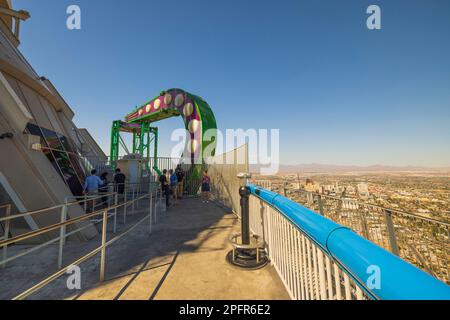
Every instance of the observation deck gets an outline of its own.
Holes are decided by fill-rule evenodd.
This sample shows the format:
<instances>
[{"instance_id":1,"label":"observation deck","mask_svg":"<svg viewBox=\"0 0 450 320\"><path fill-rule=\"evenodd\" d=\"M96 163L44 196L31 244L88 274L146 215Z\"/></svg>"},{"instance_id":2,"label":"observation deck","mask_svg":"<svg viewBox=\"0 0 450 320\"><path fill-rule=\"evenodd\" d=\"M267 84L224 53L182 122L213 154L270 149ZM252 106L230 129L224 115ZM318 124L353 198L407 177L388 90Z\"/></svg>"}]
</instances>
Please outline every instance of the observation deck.
<instances>
[{"instance_id":1,"label":"observation deck","mask_svg":"<svg viewBox=\"0 0 450 320\"><path fill-rule=\"evenodd\" d=\"M99 284L98 274L99 256L81 264L81 290L68 290L66 284L68 275L63 275L29 297L29 299L60 299L99 300L200 299L245 299L256 300L291 299L272 265L253 271L243 270L229 265L224 257L231 248L229 241L231 235L239 232L240 224L237 216L216 202L203 203L201 198L183 198L166 211L161 211L157 207L157 220L154 224L150 236L148 223L143 223L116 243L107 249L105 280ZM45 275L56 271L55 258L58 253L57 244L46 248L39 256L33 254L9 264L5 269L0 269L0 287L10 289L0 291L0 299L8 299L29 288L33 282L37 283ZM80 244L68 243L64 251L64 260L68 262L77 258L80 254L95 248L101 242L100 235L95 239L91 239L84 249L80 248ZM148 205L142 201L140 208L136 208L134 213L129 212L126 226L121 223L123 212L118 212L118 223L116 233L120 234L148 213ZM12 255L29 247L9 248L8 254ZM111 226L107 236L112 236Z\"/></svg>"},{"instance_id":2,"label":"observation deck","mask_svg":"<svg viewBox=\"0 0 450 320\"><path fill-rule=\"evenodd\" d=\"M56 219L60 211L61 222L16 236L0 238L3 255L0 261L0 299L58 299L105 300L192 299L258 299L334 300L403 299L450 299L450 288L446 283L398 255L385 249L370 236L373 217L367 220L367 232L362 232L351 224L343 225L329 218L322 202L319 212L307 208L279 194L253 184L246 183L245 188L248 192L247 207L241 201L245 196L239 187L245 183L236 176L247 169L247 164L222 165L212 163L209 167L212 201L204 202L200 196L185 196L166 210L158 183L150 181L138 184L125 184L123 195L115 192L69 202L49 209ZM269 259L269 264L257 270L245 270L232 265L225 259L233 247L230 239L240 232L244 234L243 225L262 245L263 255ZM44 213L45 209L0 217L5 226L15 219ZM96 228L98 235L82 241L73 236L86 228ZM387 230L392 229L388 243L393 243L395 231L403 220L387 219ZM83 202L86 213L78 217L66 217L71 206L81 206ZM108 197L107 204L86 211L86 203ZM48 233L48 242L38 244L21 242ZM81 276L78 290L69 284L77 266ZM448 252L448 247L444 241L439 252ZM401 248L407 239L400 238L397 247ZM246 146L231 152L247 152ZM359 205L353 209L366 216ZM448 264L448 259L440 259L440 265Z\"/></svg>"}]
</instances>

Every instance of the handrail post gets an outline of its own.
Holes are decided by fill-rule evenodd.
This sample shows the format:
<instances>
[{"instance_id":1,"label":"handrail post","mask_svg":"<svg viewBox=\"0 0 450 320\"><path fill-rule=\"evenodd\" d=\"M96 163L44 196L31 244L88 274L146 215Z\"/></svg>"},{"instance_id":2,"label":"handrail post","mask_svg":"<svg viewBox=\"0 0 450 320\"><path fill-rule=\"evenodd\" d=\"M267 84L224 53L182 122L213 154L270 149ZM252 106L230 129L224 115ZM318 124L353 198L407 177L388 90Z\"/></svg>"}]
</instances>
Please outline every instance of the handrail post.
<instances>
[{"instance_id":1,"label":"handrail post","mask_svg":"<svg viewBox=\"0 0 450 320\"><path fill-rule=\"evenodd\" d=\"M87 195L85 191L84 196L84 210L86 214L87 212Z\"/></svg>"},{"instance_id":2,"label":"handrail post","mask_svg":"<svg viewBox=\"0 0 450 320\"><path fill-rule=\"evenodd\" d=\"M106 239L107 219L107 209L103 211L102 231L102 240L101 249L100 268L100 282L104 281L105 272L105 268L106 248Z\"/></svg>"},{"instance_id":3,"label":"handrail post","mask_svg":"<svg viewBox=\"0 0 450 320\"><path fill-rule=\"evenodd\" d=\"M152 193L150 188L149 191L149 234L153 233L152 232L152 214L153 216L152 208L153 204L152 203L153 199L152 198Z\"/></svg>"},{"instance_id":4,"label":"handrail post","mask_svg":"<svg viewBox=\"0 0 450 320\"><path fill-rule=\"evenodd\" d=\"M117 225L117 212L118 198L118 194L116 191L114 197L115 198L114 201L115 208L114 209L114 227L113 232L116 233Z\"/></svg>"},{"instance_id":5,"label":"handrail post","mask_svg":"<svg viewBox=\"0 0 450 320\"><path fill-rule=\"evenodd\" d=\"M65 236L66 226L64 225L63 224L60 228L60 238L59 243L58 262L58 267L59 269L62 268L63 256L63 247L65 244ZM61 223L63 223L66 221L67 215L67 202L61 209Z\"/></svg>"},{"instance_id":6,"label":"handrail post","mask_svg":"<svg viewBox=\"0 0 450 320\"><path fill-rule=\"evenodd\" d=\"M158 188L159 187L155 188L155 194L154 211L154 219L156 225L157 222L157 211L158 195Z\"/></svg>"},{"instance_id":7,"label":"handrail post","mask_svg":"<svg viewBox=\"0 0 450 320\"><path fill-rule=\"evenodd\" d=\"M124 187L124 201L123 199L124 203L124 207L123 205L124 209L123 209L124 211L123 220L124 226L126 223L127 207L128 198L127 191L128 193L127 185L125 182Z\"/></svg>"},{"instance_id":8,"label":"handrail post","mask_svg":"<svg viewBox=\"0 0 450 320\"><path fill-rule=\"evenodd\" d=\"M6 219L5 222L4 239L7 240L8 240L9 236L10 226L10 219ZM6 211L5 216L6 218L10 217L11 211L11 204L8 204L6 207ZM3 261L5 261L7 258L7 245L6 243L3 247ZM4 262L2 267L2 268L6 268L6 262Z\"/></svg>"},{"instance_id":9,"label":"handrail post","mask_svg":"<svg viewBox=\"0 0 450 320\"><path fill-rule=\"evenodd\" d=\"M385 218L387 229L391 251L395 255L399 256L399 250L397 242L395 230L394 225L392 219L392 213L389 209L384 211L385 215Z\"/></svg>"}]
</instances>

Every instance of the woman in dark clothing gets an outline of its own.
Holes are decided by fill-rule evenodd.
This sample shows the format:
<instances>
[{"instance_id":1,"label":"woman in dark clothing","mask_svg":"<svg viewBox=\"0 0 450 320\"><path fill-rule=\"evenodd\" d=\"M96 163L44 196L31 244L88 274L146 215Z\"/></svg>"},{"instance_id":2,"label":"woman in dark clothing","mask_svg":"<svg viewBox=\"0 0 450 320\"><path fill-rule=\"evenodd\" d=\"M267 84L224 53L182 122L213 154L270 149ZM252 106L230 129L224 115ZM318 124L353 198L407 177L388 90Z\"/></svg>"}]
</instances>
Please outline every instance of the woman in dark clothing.
<instances>
[{"instance_id":1,"label":"woman in dark clothing","mask_svg":"<svg viewBox=\"0 0 450 320\"><path fill-rule=\"evenodd\" d=\"M104 194L108 193L108 183L109 183L107 178L108 174L109 173L105 172L101 174L100 179L101 179L103 183L102 185L98 190L100 194ZM104 206L108 206L108 198L107 196L103 196L101 197L102 205Z\"/></svg>"},{"instance_id":2,"label":"woman in dark clothing","mask_svg":"<svg viewBox=\"0 0 450 320\"><path fill-rule=\"evenodd\" d=\"M205 170L202 177L202 183L201 187L202 195L204 199L203 203L208 203L210 198L210 186L211 180L208 174L208 172L209 171Z\"/></svg>"},{"instance_id":3,"label":"woman in dark clothing","mask_svg":"<svg viewBox=\"0 0 450 320\"><path fill-rule=\"evenodd\" d=\"M160 175L159 180L161 184L161 190L164 195L166 199L166 207L167 209L170 205L170 189L167 175L167 171L165 168L162 173L162 175Z\"/></svg>"}]
</instances>

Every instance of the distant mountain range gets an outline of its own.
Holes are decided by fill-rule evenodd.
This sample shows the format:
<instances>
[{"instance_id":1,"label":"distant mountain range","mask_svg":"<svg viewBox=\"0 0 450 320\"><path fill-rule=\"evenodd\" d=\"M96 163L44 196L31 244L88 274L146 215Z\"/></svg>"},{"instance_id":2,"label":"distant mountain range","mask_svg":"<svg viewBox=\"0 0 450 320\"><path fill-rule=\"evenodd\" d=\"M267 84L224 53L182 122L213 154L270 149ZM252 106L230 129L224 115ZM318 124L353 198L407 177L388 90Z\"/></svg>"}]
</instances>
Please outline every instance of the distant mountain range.
<instances>
[{"instance_id":1,"label":"distant mountain range","mask_svg":"<svg viewBox=\"0 0 450 320\"><path fill-rule=\"evenodd\" d=\"M335 165L319 164L314 163L310 164L288 165L280 165L279 169L279 173L291 173L312 172L317 173L340 172L415 172L450 172L450 167L431 167L409 166L391 166L379 165L363 166L341 165ZM250 165L250 172L259 172L260 167L265 167L267 166L255 165Z\"/></svg>"}]
</instances>

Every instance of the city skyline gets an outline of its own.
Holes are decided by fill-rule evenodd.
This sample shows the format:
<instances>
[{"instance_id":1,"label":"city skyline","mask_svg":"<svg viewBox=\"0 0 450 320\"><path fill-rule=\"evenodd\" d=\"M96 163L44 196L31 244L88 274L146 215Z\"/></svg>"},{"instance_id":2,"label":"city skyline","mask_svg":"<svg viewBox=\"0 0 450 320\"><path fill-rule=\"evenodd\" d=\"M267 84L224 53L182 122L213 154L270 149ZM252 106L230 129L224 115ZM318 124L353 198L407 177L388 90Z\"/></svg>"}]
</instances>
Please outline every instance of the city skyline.
<instances>
[{"instance_id":1,"label":"city skyline","mask_svg":"<svg viewBox=\"0 0 450 320\"><path fill-rule=\"evenodd\" d=\"M22 44L19 48L39 71L54 83L77 114L75 121L79 126L88 128L104 150L109 154L109 134L111 121L123 118L125 114L167 88L178 87L200 94L211 104L217 116L219 128L280 128L280 164L319 163L366 166L375 165L444 167L450 166L449 130L450 114L450 66L448 62L450 30L448 15L450 4L443 1L429 3L396 1L376 1L382 10L382 30L369 31L366 26L368 1L313 3L287 1L276 7L265 1L233 2L211 4L205 1L165 3L161 1L135 1L133 6L119 6L103 1L77 1L82 13L82 29L71 31L66 28L66 8L72 1L43 1L15 0L15 6L29 10L32 17L21 26ZM162 140L169 141L171 131L182 126L178 118L159 123ZM160 144L162 154L169 155L172 144ZM129 17L133 24L123 24Z\"/></svg>"}]
</instances>

